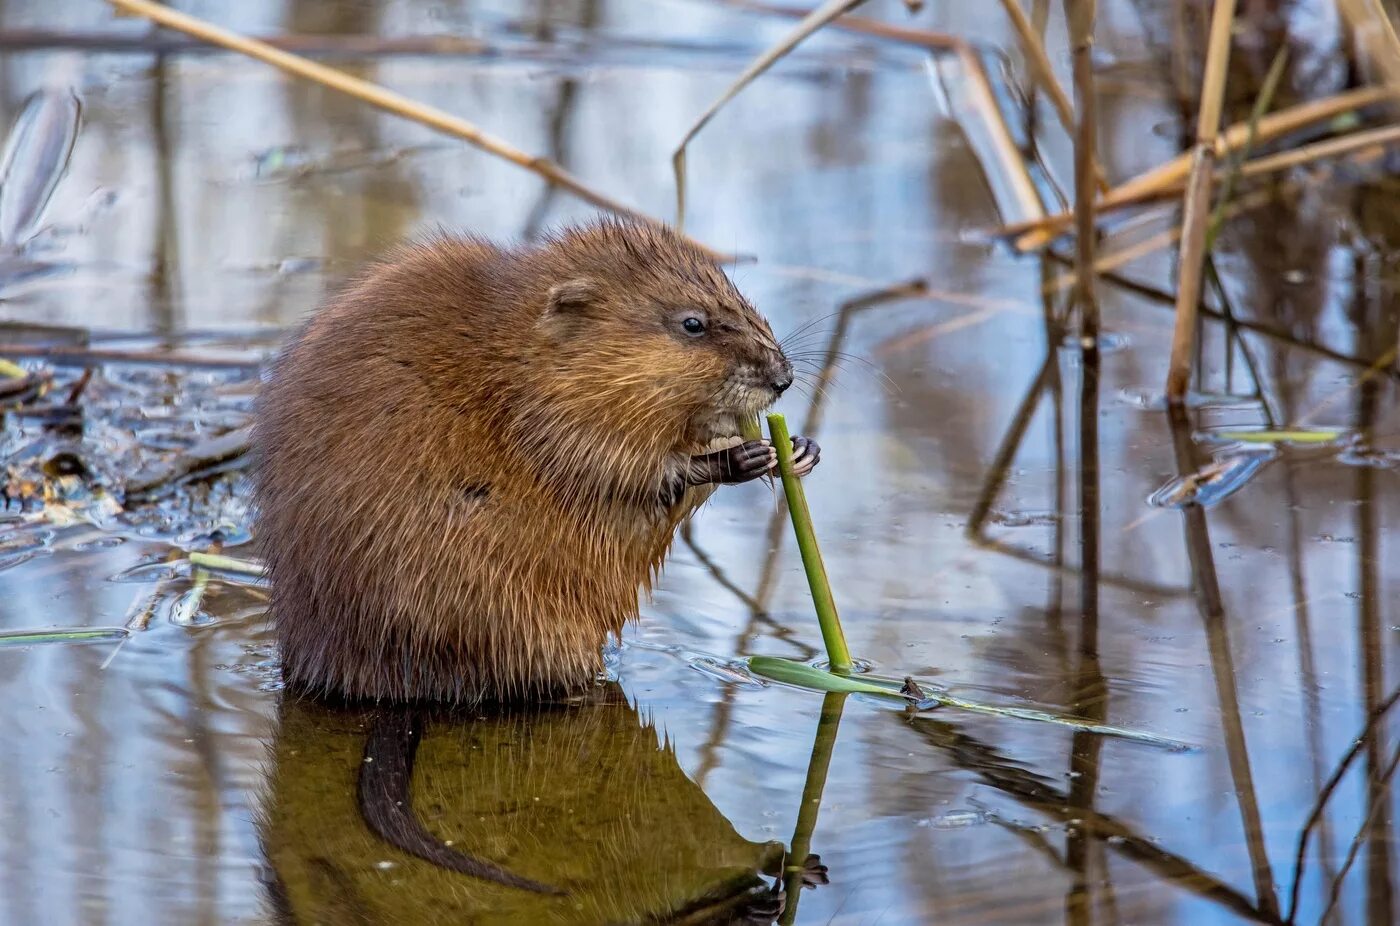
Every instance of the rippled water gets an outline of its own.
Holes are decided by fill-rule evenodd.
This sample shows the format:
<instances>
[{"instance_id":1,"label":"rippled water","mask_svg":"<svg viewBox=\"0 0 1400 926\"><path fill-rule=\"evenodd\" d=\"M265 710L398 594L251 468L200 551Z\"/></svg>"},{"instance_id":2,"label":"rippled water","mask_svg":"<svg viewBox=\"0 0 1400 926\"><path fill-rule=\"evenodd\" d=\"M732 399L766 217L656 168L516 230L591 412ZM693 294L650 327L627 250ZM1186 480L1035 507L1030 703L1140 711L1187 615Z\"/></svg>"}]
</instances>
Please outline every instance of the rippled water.
<instances>
[{"instance_id":1,"label":"rippled water","mask_svg":"<svg viewBox=\"0 0 1400 926\"><path fill-rule=\"evenodd\" d=\"M835 330L849 358L820 407L796 389L780 408L825 448L807 488L853 652L885 675L913 675L975 701L1052 709L1193 744L1186 752L949 708L923 712L758 683L730 665L743 653L818 659L820 645L800 562L767 487L724 489L677 548L655 597L609 659L614 680L580 703L502 713L373 716L283 699L260 585L189 564L188 550L255 556L238 468L119 510L94 492L246 422L258 358L357 265L398 238L442 224L512 238L591 213L587 206L469 148L234 57L138 47L146 27L85 3L0 5L0 108L15 115L35 88L71 86L83 103L81 134L37 234L0 263L5 342L68 343L34 325L88 327L102 350L179 350L216 366L101 364L82 392L88 420L82 438L10 415L2 441L15 499L0 518L0 632L131 627L132 633L86 642L0 641L0 924L723 922L777 914L771 887L790 858L787 922L839 924L1265 922L1396 921L1392 702L1398 619L1386 546L1396 521L1395 302L1395 194L1371 166L1296 181L1229 224L1219 260L1236 314L1324 350L1247 332L1249 359L1210 321L1189 417L1174 422L1159 404L1172 316L1149 289L1172 284L1170 253L1157 249L1121 268L1137 285L1099 284L1106 330L1097 361L1044 310L1064 306L1066 268L986 242L1003 192L983 177L978 133L961 134L957 70L931 68L920 48L823 33L725 109L691 147L689 232L717 247L755 256L733 274L781 334L813 323L804 345L819 362ZM691 121L788 21L698 0L375 4L265 1L187 7L245 31L464 36L485 44L486 55L365 55L340 62L363 76L472 119L655 215L671 211L670 152ZM1102 2L1099 50L1103 162L1113 178L1127 177L1176 153L1155 5ZM470 878L400 852L370 831L357 804L357 776L384 736L421 735L411 788L417 814L440 839L570 894L543 897ZM1015 48L994 6L936 4L914 21L889 1L868 13ZM1289 98L1327 93L1339 79L1326 42L1302 31ZM1211 434L1269 427L1336 428L1337 442L1224 443ZM1237 484L1176 481L1238 454L1267 456ZM107 35L82 47L13 48L18 29ZM1044 159L1053 177L1069 180L1069 144L1047 123ZM1269 25L1241 34L1241 68L1268 63ZM95 469L95 481L42 470L65 446ZM74 388L81 366L62 365L50 395ZM896 293L835 317L843 303L892 287ZM1057 11L1051 52L1065 60ZM1289 12L1300 31L1315 9Z\"/></svg>"}]
</instances>

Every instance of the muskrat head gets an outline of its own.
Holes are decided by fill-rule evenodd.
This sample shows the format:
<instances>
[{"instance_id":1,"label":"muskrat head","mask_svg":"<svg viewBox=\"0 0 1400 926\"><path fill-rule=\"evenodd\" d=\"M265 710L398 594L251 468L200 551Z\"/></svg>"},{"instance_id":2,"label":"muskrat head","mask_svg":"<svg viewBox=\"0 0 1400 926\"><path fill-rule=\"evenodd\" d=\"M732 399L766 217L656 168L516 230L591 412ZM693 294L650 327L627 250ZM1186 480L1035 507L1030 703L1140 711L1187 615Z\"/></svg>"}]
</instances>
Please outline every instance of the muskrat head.
<instances>
[{"instance_id":1,"label":"muskrat head","mask_svg":"<svg viewBox=\"0 0 1400 926\"><path fill-rule=\"evenodd\" d=\"M738 434L738 421L768 408L793 382L793 369L766 321L742 295L709 255L668 228L608 220L566 232L550 241L545 254L559 262L553 269L565 276L550 288L545 318L553 343L565 353L590 357L613 382L648 391L652 400L687 413L689 432L699 440Z\"/></svg>"}]
</instances>

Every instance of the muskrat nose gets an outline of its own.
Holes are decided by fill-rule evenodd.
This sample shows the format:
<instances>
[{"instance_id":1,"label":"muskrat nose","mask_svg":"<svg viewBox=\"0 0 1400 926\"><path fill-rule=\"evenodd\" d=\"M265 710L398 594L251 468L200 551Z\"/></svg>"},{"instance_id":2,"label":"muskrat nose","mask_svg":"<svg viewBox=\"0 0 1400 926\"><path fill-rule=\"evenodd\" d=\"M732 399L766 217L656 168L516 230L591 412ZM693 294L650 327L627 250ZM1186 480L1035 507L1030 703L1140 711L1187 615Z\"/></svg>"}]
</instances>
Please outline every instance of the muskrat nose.
<instances>
[{"instance_id":1,"label":"muskrat nose","mask_svg":"<svg viewBox=\"0 0 1400 926\"><path fill-rule=\"evenodd\" d=\"M779 394L785 392L792 384L794 380L793 369L790 363L784 358L777 372L773 377L771 383L772 388Z\"/></svg>"}]
</instances>

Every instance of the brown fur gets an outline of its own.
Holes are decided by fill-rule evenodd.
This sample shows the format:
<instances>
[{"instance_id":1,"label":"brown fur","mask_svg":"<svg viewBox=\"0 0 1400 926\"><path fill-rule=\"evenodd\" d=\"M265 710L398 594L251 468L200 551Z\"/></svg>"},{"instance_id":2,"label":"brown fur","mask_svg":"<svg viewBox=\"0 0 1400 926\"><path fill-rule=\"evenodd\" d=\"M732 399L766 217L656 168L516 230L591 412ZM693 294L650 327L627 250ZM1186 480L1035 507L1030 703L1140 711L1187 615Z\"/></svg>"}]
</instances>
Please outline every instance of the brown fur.
<instances>
[{"instance_id":1,"label":"brown fur","mask_svg":"<svg viewBox=\"0 0 1400 926\"><path fill-rule=\"evenodd\" d=\"M564 231L537 247L509 250L477 238L442 238L401 248L331 301L284 350L260 399L255 435L257 536L270 571L284 670L290 684L307 691L377 699L460 701L530 697L589 684L600 671L604 639L638 614L638 588L648 588L680 521L707 497L710 487L667 492L690 455L718 446L738 432L736 415L756 413L776 397L766 385L773 363L786 363L767 325L706 255L665 229L608 221ZM674 329L676 311L703 308L711 321L708 337L688 341Z\"/></svg>"}]
</instances>

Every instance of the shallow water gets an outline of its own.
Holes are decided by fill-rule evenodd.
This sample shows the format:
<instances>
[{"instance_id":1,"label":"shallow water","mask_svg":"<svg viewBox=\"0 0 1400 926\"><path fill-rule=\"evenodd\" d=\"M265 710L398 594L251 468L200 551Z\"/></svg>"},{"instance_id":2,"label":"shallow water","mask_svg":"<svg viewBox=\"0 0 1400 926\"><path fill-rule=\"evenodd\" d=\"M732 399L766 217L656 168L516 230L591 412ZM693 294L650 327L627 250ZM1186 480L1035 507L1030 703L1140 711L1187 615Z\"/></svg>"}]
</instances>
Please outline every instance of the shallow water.
<instances>
[{"instance_id":1,"label":"shallow water","mask_svg":"<svg viewBox=\"0 0 1400 926\"><path fill-rule=\"evenodd\" d=\"M126 640L0 647L0 923L723 922L742 906L761 911L785 850L819 855L830 882L801 892L796 923L1149 923L1318 922L1335 897L1334 922L1395 922L1394 721L1367 717L1394 697L1396 576L1384 557L1397 514L1395 378L1257 334L1247 335L1275 424L1338 428L1335 444L1283 443L1239 485L1192 482L1198 506L1149 505L1153 492L1230 454L1206 432L1267 425L1243 356L1208 322L1194 409L1176 426L1159 406L1172 316L1143 291L1100 283L1105 332L1097 359L1044 317L1042 291L1063 307L1062 265L1016 256L976 234L998 224L997 191L941 101L955 101L918 49L834 33L821 35L726 108L691 147L689 231L714 246L757 257L733 273L781 335L814 323L801 345L820 361L844 301L920 277L927 289L850 314L841 349L850 357L819 409L796 389L779 408L824 444L823 464L806 484L853 652L885 675L914 675L973 700L1062 711L1192 744L1185 752L947 708L925 713L754 682L728 665L744 653L818 659L820 643L798 555L765 485L723 490L677 548L654 599L611 657L614 680L586 703L549 710L425 718L413 787L418 814L441 838L571 894L545 899L435 868L376 839L355 809L355 780L375 718L282 701L262 588L231 576L195 573L180 550L248 555L246 496L235 472L118 513L79 484L50 480L49 505L10 506L0 524L0 631L134 626ZM168 348L245 365L208 369L106 364L85 388L89 425L77 451L108 484L195 441L246 424L256 360L357 265L400 237L444 225L515 238L590 213L589 207L473 150L227 55L44 47L0 56L0 107L13 116L36 87L71 85L84 104L81 133L39 230L0 282L5 320L93 328L112 351ZM360 74L472 119L655 215L671 212L670 152L689 122L787 21L690 0L370 4L268 2L190 7L248 32L447 33L485 41L488 56L363 56L343 63ZM1219 262L1237 314L1368 362L1397 343L1389 198L1374 172L1354 170L1286 190L1228 225ZM1103 2L1099 47L1103 161L1111 176L1126 177L1174 154L1174 107L1132 4ZM144 33L86 4L10 2L0 7L0 28ZM993 8L933 3L913 24L1014 47ZM61 441L12 416L0 447L32 497L45 483L21 451ZM1142 284L1170 287L1172 260L1159 249L1121 271ZM1069 147L1051 125L1044 157L1056 178L1070 178ZM1290 94L1325 93L1332 69L1300 67ZM1367 732L1311 827L1318 795ZM1085 367L1098 371L1097 395L1083 396ZM905 24L900 4L868 9Z\"/></svg>"}]
</instances>

